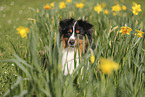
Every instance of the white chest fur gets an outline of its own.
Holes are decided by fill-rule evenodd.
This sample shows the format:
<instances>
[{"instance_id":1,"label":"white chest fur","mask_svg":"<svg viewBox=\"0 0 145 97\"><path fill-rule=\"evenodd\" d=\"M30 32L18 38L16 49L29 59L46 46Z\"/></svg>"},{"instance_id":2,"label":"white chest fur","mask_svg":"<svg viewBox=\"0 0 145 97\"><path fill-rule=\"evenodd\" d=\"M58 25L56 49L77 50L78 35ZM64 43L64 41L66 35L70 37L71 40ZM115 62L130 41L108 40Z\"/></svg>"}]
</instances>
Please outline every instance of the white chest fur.
<instances>
[{"instance_id":1,"label":"white chest fur","mask_svg":"<svg viewBox=\"0 0 145 97\"><path fill-rule=\"evenodd\" d=\"M79 64L79 61L78 50L76 50L73 48L66 48L63 50L63 54L62 65L62 69L64 73L64 75L72 74L72 73L76 66L77 68ZM74 59L75 57L75 61ZM76 65L75 63L76 61Z\"/></svg>"}]
</instances>

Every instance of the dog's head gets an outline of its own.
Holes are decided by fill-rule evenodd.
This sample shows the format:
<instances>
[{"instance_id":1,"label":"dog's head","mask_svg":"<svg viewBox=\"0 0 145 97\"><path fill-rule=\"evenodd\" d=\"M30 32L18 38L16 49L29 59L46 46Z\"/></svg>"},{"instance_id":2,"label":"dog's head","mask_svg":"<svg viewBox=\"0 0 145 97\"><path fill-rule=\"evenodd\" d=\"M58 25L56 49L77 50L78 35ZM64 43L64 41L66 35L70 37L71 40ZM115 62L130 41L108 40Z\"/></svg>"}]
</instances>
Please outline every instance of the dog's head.
<instances>
[{"instance_id":1,"label":"dog's head","mask_svg":"<svg viewBox=\"0 0 145 97\"><path fill-rule=\"evenodd\" d=\"M60 21L60 25L59 30L60 34L60 38L63 43L63 48L72 47L72 48L79 47L80 50L84 49L83 48L83 37L85 40L85 48L87 47L88 43L87 39L88 39L90 44L92 44L92 39L93 25L89 23L86 21L81 20L77 20L77 21L72 18L71 19L67 19Z\"/></svg>"}]
</instances>

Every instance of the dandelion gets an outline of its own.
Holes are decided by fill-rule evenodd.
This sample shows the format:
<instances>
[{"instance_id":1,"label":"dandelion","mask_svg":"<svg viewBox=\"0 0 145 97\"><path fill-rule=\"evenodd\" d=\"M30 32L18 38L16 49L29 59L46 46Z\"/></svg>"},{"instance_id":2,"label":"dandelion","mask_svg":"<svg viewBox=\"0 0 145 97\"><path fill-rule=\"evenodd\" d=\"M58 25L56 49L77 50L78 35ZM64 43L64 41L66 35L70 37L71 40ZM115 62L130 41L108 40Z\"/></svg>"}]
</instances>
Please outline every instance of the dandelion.
<instances>
[{"instance_id":1,"label":"dandelion","mask_svg":"<svg viewBox=\"0 0 145 97\"><path fill-rule=\"evenodd\" d=\"M112 7L112 11L119 12L121 10L121 6L118 4L113 6Z\"/></svg>"},{"instance_id":2,"label":"dandelion","mask_svg":"<svg viewBox=\"0 0 145 97\"><path fill-rule=\"evenodd\" d=\"M73 1L71 0L66 0L66 2L70 3L71 2Z\"/></svg>"},{"instance_id":3,"label":"dandelion","mask_svg":"<svg viewBox=\"0 0 145 97\"><path fill-rule=\"evenodd\" d=\"M51 8L50 5L46 4L44 7L45 9L49 10Z\"/></svg>"},{"instance_id":4,"label":"dandelion","mask_svg":"<svg viewBox=\"0 0 145 97\"><path fill-rule=\"evenodd\" d=\"M124 4L122 7L122 8L124 11L128 9L127 8Z\"/></svg>"},{"instance_id":5,"label":"dandelion","mask_svg":"<svg viewBox=\"0 0 145 97\"><path fill-rule=\"evenodd\" d=\"M109 13L110 12L106 9L105 11L104 9L104 14L108 15Z\"/></svg>"},{"instance_id":6,"label":"dandelion","mask_svg":"<svg viewBox=\"0 0 145 97\"><path fill-rule=\"evenodd\" d=\"M25 37L26 39L27 37L28 32L29 34L29 29L21 26L20 27L15 30L17 30L19 35L23 38Z\"/></svg>"},{"instance_id":7,"label":"dandelion","mask_svg":"<svg viewBox=\"0 0 145 97\"><path fill-rule=\"evenodd\" d=\"M93 53L90 58L92 64L93 63L95 62L95 57Z\"/></svg>"},{"instance_id":8,"label":"dandelion","mask_svg":"<svg viewBox=\"0 0 145 97\"><path fill-rule=\"evenodd\" d=\"M59 3L59 8L61 9L66 8L66 3L62 1L62 2Z\"/></svg>"},{"instance_id":9,"label":"dandelion","mask_svg":"<svg viewBox=\"0 0 145 97\"><path fill-rule=\"evenodd\" d=\"M145 32L144 32L137 30L135 31L138 32L134 34L138 36L136 37L143 37L143 35Z\"/></svg>"},{"instance_id":10,"label":"dandelion","mask_svg":"<svg viewBox=\"0 0 145 97\"><path fill-rule=\"evenodd\" d=\"M50 6L53 7L54 7L54 3L50 3Z\"/></svg>"},{"instance_id":11,"label":"dandelion","mask_svg":"<svg viewBox=\"0 0 145 97\"><path fill-rule=\"evenodd\" d=\"M129 27L124 26L120 28L122 29L118 32L122 33L121 35L122 37L125 33L126 34L130 35L130 32L133 30Z\"/></svg>"},{"instance_id":12,"label":"dandelion","mask_svg":"<svg viewBox=\"0 0 145 97\"><path fill-rule=\"evenodd\" d=\"M138 15L138 13L142 11L141 9L141 5L137 5L136 3L132 5L135 5L133 6L132 7L133 12L132 10L132 12L134 15Z\"/></svg>"},{"instance_id":13,"label":"dandelion","mask_svg":"<svg viewBox=\"0 0 145 97\"><path fill-rule=\"evenodd\" d=\"M77 3L76 6L78 8L83 8L85 4L83 3Z\"/></svg>"},{"instance_id":14,"label":"dandelion","mask_svg":"<svg viewBox=\"0 0 145 97\"><path fill-rule=\"evenodd\" d=\"M102 10L103 10L101 5L97 4L98 5L94 7L94 10L97 11L97 12L99 15Z\"/></svg>"},{"instance_id":15,"label":"dandelion","mask_svg":"<svg viewBox=\"0 0 145 97\"><path fill-rule=\"evenodd\" d=\"M112 72L112 71L120 69L119 68L119 64L115 62L111 59L102 58L98 61L100 61L100 65L99 66L101 70L104 74L111 74Z\"/></svg>"}]
</instances>

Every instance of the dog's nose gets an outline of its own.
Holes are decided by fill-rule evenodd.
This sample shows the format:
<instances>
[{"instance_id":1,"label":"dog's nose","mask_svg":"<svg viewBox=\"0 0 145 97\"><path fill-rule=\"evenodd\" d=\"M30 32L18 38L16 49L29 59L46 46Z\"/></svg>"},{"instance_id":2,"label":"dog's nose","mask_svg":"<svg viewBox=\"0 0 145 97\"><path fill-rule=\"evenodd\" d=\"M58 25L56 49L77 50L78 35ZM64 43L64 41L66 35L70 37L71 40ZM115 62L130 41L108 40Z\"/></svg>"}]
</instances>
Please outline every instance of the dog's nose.
<instances>
[{"instance_id":1,"label":"dog's nose","mask_svg":"<svg viewBox=\"0 0 145 97\"><path fill-rule=\"evenodd\" d=\"M76 40L71 39L69 42L69 44L74 45L75 41Z\"/></svg>"}]
</instances>

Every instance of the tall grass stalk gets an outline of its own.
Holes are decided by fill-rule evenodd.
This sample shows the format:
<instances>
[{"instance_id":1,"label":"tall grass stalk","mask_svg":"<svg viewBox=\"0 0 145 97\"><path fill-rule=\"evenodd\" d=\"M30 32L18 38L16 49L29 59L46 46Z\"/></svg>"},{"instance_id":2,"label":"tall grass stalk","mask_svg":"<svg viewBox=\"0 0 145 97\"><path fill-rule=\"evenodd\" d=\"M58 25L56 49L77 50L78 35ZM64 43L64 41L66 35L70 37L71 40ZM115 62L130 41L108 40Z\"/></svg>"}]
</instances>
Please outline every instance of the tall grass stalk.
<instances>
[{"instance_id":1,"label":"tall grass stalk","mask_svg":"<svg viewBox=\"0 0 145 97\"><path fill-rule=\"evenodd\" d=\"M19 69L17 70L18 74L17 80L14 85L10 86L10 89L5 92L4 96L31 96L46 97L44 96L53 97L115 97L143 97L145 94L145 73L145 36L138 38L135 34L135 29L142 29L144 32L145 30L143 25L144 21L143 19L137 16L133 16L129 10L125 12L124 11L120 12L117 16L113 16L112 14L106 15L102 13L98 14L89 6L95 6L96 1L92 0L92 2L84 2L86 6L84 9L79 9L72 5L78 2L75 0L70 4L67 4L67 8L61 10L58 6L59 3L55 3L55 8L48 10L40 9L39 13L35 13L36 24L31 23L27 26L31 29L28 36L26 49L26 57L21 56L21 54L14 54L14 58L9 60L3 60L3 62L14 62ZM92 44L88 47L88 51L82 56L79 57L80 62L79 67L75 69L72 75L63 76L62 68L62 44L60 40L58 29L59 25L59 21L66 18L70 18L73 17L76 19L82 18L88 21L94 25L93 40L95 44L95 48L93 52L95 58L95 62L91 63L90 59L91 53L90 49ZM117 62L118 62L120 67L118 71L114 72L110 75L105 74L100 70L99 65L100 65L99 60L100 57L109 58L113 58ZM123 36L119 33L120 27L124 26L126 25L132 28L133 30L130 35L125 35ZM110 3L111 6L113 3L106 1L106 3ZM18 52L16 48L16 52ZM138 21L138 23L135 22Z\"/></svg>"}]
</instances>

